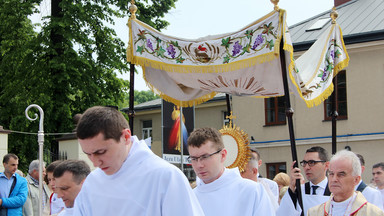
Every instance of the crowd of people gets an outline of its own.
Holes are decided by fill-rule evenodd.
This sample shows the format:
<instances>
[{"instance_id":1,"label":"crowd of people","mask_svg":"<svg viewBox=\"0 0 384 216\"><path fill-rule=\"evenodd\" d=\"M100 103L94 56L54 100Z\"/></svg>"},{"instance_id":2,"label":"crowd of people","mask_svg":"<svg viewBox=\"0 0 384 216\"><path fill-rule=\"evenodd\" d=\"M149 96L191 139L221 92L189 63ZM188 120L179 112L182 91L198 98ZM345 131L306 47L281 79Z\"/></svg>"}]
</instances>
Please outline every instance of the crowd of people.
<instances>
[{"instance_id":1,"label":"crowd of people","mask_svg":"<svg viewBox=\"0 0 384 216\"><path fill-rule=\"evenodd\" d=\"M273 216L294 216L304 214L309 216L338 215L355 215L384 216L384 163L377 163L372 168L374 186L364 183L361 178L365 168L364 156L343 149L330 158L324 148L317 146L309 148L299 163L304 171L292 165L287 174L279 173L271 180L260 175L259 169L262 164L261 153L256 149L251 147L251 157L242 173L237 168L227 169L224 164L228 153L218 130L211 128L201 128L193 130L188 139L189 160L197 177L193 189L184 174L175 166L158 157L149 149L144 141L138 140L136 136L132 136L126 119L119 111L111 107L96 106L88 109L82 116L76 128L78 140L83 151L97 169L91 172L90 167L83 160L54 161L42 170L44 179L39 179L39 161L35 160L30 163L27 177L18 172L18 156L9 152L3 159L4 172L0 172L0 216L19 216L55 215L64 216L76 215L91 216L105 215L188 216L238 216L258 215ZM39 181L43 181L43 196L39 197ZM43 204L41 213L39 206L40 198ZM296 189L296 182L301 182L300 187Z\"/></svg>"}]
</instances>

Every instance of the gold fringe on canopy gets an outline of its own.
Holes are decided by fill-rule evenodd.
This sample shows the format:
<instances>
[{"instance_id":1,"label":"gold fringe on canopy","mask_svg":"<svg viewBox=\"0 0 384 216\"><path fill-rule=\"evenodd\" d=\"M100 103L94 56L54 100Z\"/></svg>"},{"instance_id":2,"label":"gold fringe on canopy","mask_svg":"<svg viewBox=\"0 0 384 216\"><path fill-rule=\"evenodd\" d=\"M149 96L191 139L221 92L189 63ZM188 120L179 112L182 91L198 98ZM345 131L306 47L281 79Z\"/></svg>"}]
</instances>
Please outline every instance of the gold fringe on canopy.
<instances>
[{"instance_id":1,"label":"gold fringe on canopy","mask_svg":"<svg viewBox=\"0 0 384 216\"><path fill-rule=\"evenodd\" d=\"M296 60L293 57L293 47L286 23L286 10L279 9L268 14L255 22L236 32L215 36L210 36L194 40L189 40L165 35L136 19L129 19L128 25L130 30L129 37L129 44L127 50L127 61L133 64L142 66L144 79L151 90L167 101L186 107L197 105L213 98L216 93L220 92L240 96L251 96L264 98L282 96L284 93L279 55L284 54L287 58L287 73L289 73L289 80L290 90L299 95L306 103L309 108L320 104L332 94L333 90L332 78L341 70L348 65L349 57L344 44L341 28L335 23L321 36L311 48ZM283 53L279 51L281 41L283 44Z\"/></svg>"}]
</instances>

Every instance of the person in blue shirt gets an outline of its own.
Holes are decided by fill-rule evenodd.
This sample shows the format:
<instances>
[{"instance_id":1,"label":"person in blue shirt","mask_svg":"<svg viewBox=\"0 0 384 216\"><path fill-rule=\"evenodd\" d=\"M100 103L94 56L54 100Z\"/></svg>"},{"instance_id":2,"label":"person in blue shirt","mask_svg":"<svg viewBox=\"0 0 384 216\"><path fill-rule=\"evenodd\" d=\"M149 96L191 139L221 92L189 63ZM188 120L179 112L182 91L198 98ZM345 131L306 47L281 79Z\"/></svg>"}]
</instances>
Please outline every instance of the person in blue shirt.
<instances>
[{"instance_id":1,"label":"person in blue shirt","mask_svg":"<svg viewBox=\"0 0 384 216\"><path fill-rule=\"evenodd\" d=\"M27 198L28 190L27 183L26 179L17 174L16 171L18 167L18 158L15 154L9 153L4 156L3 160L4 172L0 172L0 216L17 216L22 215L22 208Z\"/></svg>"}]
</instances>

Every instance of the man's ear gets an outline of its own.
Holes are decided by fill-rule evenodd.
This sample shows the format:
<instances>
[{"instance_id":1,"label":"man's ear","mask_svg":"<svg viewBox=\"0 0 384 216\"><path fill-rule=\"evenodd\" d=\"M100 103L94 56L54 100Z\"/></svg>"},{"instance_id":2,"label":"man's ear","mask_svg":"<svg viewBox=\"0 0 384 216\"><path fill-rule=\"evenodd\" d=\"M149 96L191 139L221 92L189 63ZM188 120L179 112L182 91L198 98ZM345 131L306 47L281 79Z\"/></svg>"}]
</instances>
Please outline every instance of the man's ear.
<instances>
[{"instance_id":1,"label":"man's ear","mask_svg":"<svg viewBox=\"0 0 384 216\"><path fill-rule=\"evenodd\" d=\"M122 131L122 136L123 136L125 141L126 141L130 140L131 136L131 132L130 129L127 128Z\"/></svg>"},{"instance_id":2,"label":"man's ear","mask_svg":"<svg viewBox=\"0 0 384 216\"><path fill-rule=\"evenodd\" d=\"M257 175L258 171L259 170L255 167L253 167L252 170L252 174Z\"/></svg>"},{"instance_id":3,"label":"man's ear","mask_svg":"<svg viewBox=\"0 0 384 216\"><path fill-rule=\"evenodd\" d=\"M227 154L227 150L224 148L221 152L221 161L224 162L226 158Z\"/></svg>"},{"instance_id":4,"label":"man's ear","mask_svg":"<svg viewBox=\"0 0 384 216\"><path fill-rule=\"evenodd\" d=\"M330 162L328 161L326 162L325 163L326 171L327 169L328 171L329 167Z\"/></svg>"},{"instance_id":5,"label":"man's ear","mask_svg":"<svg viewBox=\"0 0 384 216\"><path fill-rule=\"evenodd\" d=\"M355 186L358 185L359 181L360 183L361 176L355 176L355 180L354 184Z\"/></svg>"},{"instance_id":6,"label":"man's ear","mask_svg":"<svg viewBox=\"0 0 384 216\"><path fill-rule=\"evenodd\" d=\"M82 186L86 178L84 178L80 183L81 187Z\"/></svg>"},{"instance_id":7,"label":"man's ear","mask_svg":"<svg viewBox=\"0 0 384 216\"><path fill-rule=\"evenodd\" d=\"M262 164L262 160L260 160L262 159L258 160L258 166L259 168Z\"/></svg>"},{"instance_id":8,"label":"man's ear","mask_svg":"<svg viewBox=\"0 0 384 216\"><path fill-rule=\"evenodd\" d=\"M361 166L361 172L362 174L365 170L365 166Z\"/></svg>"}]
</instances>

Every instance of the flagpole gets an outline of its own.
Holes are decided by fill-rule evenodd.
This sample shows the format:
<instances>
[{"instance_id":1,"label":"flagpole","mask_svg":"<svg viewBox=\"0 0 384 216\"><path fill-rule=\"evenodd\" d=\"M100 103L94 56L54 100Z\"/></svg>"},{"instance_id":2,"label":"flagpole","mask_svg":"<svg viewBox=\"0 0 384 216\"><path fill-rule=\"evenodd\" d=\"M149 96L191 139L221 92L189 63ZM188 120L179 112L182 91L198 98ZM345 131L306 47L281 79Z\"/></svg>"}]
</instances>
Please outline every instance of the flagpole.
<instances>
[{"instance_id":1,"label":"flagpole","mask_svg":"<svg viewBox=\"0 0 384 216\"><path fill-rule=\"evenodd\" d=\"M337 108L337 90L338 92L337 85L337 76L334 76L332 83L333 81L334 90L332 94L332 154L335 154L337 150L337 145L336 141L337 133L336 134L337 128L337 123L336 123L338 115ZM332 25L335 25L336 23L336 19L338 16L338 14L335 7L333 7L330 17L332 18Z\"/></svg>"},{"instance_id":2,"label":"flagpole","mask_svg":"<svg viewBox=\"0 0 384 216\"><path fill-rule=\"evenodd\" d=\"M133 134L133 129L134 123L133 125L134 119L134 114L135 116L134 107L134 76L135 66L134 64L130 64L130 84L129 101L129 109L128 111L129 123L131 134Z\"/></svg>"},{"instance_id":3,"label":"flagpole","mask_svg":"<svg viewBox=\"0 0 384 216\"><path fill-rule=\"evenodd\" d=\"M180 114L179 119L180 117L179 125L180 123L179 128L180 137L179 135L180 140L179 141L180 145L181 157L181 171L184 172L183 157L183 144L184 146L183 140L183 136L182 125L183 121L182 116L183 108L180 104Z\"/></svg>"},{"instance_id":4,"label":"flagpole","mask_svg":"<svg viewBox=\"0 0 384 216\"><path fill-rule=\"evenodd\" d=\"M292 157L292 161L296 161L296 162L293 167L298 167L298 163L296 147L294 131L293 123L293 119L292 117L294 113L294 111L291 106L290 99L288 83L286 65L285 54L283 49L284 43L283 35L282 35L280 43L280 60L282 72L283 81L285 98L286 110L286 116L288 120L289 133L290 137L291 151ZM298 201L301 208L302 209L301 216L304 216L304 211L302 199L300 179L296 179L296 188Z\"/></svg>"}]
</instances>

